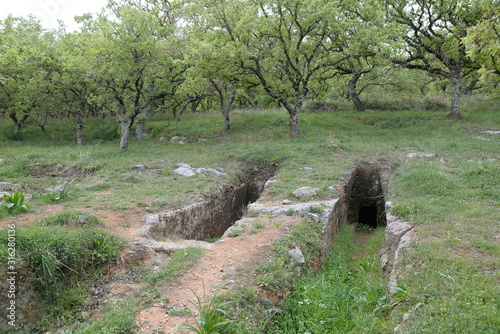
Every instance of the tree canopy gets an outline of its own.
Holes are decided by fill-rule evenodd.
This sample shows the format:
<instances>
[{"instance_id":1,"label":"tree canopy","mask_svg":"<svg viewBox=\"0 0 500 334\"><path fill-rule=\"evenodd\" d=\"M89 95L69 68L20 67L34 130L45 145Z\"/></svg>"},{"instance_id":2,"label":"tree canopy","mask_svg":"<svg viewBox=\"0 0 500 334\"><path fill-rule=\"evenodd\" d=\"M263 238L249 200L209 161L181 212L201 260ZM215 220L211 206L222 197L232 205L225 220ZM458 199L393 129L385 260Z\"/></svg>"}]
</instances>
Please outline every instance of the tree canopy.
<instances>
[{"instance_id":1,"label":"tree canopy","mask_svg":"<svg viewBox=\"0 0 500 334\"><path fill-rule=\"evenodd\" d=\"M76 18L81 27L77 31L67 32L63 29L47 32L34 17L20 18L10 16L0 22L0 115L14 122L14 132L18 134L26 120L32 120L50 137L44 126L50 119L67 117L74 121L77 143L83 144L84 120L88 117L115 116L120 130L120 150L127 150L130 130L135 130L135 140L143 140L145 121L154 113L171 111L178 120L187 108L208 110L216 107L222 114L224 132L230 129L230 110L234 108L280 106L287 110L291 137L300 137L299 117L306 102L317 99L331 100L343 95L360 111L364 111L363 95L373 87L397 86L397 67L423 71L425 76L413 74L405 80L416 82L424 95L430 83L451 94L450 118L460 118L460 96L476 88L480 76L486 91L493 92L498 85L499 63L499 7L497 1L485 0L406 1L396 0L281 0L277 1L257 0L201 0L196 2L149 0L113 0L97 15L84 14Z\"/></svg>"}]
</instances>

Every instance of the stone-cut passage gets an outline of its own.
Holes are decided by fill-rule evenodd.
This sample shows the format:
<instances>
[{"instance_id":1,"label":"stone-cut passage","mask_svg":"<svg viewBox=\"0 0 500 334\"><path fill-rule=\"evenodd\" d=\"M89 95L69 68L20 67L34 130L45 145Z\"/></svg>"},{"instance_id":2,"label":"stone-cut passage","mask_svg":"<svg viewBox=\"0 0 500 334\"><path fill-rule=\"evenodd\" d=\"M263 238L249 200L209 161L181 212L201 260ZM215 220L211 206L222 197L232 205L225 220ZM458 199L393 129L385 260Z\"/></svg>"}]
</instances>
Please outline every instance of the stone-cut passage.
<instances>
[{"instance_id":1,"label":"stone-cut passage","mask_svg":"<svg viewBox=\"0 0 500 334\"><path fill-rule=\"evenodd\" d=\"M276 169L274 166L261 166L248 169L238 176L236 181L231 184L224 186L217 192L212 195L210 199L203 202L190 205L182 209L172 211L160 214L149 220L144 234L155 239L173 238L177 238L197 240L205 240L211 238L217 238L223 235L226 230L236 221L241 218L248 204L256 201L259 197L264 188L266 181L275 173Z\"/></svg>"},{"instance_id":2,"label":"stone-cut passage","mask_svg":"<svg viewBox=\"0 0 500 334\"><path fill-rule=\"evenodd\" d=\"M373 227L382 226L386 225L385 203L384 196L386 189L387 181L389 176L388 167L384 165L376 163L364 163L355 167L344 186L343 192L338 200L334 205L328 221L325 227L325 241L327 253L331 246L337 233L345 223L361 223Z\"/></svg>"},{"instance_id":3,"label":"stone-cut passage","mask_svg":"<svg viewBox=\"0 0 500 334\"><path fill-rule=\"evenodd\" d=\"M348 210L347 221L351 223L357 223L369 226L375 228L379 226L386 226L385 200L384 195L384 183L381 175L382 165L370 163L357 166L351 179L352 183L347 201Z\"/></svg>"}]
</instances>

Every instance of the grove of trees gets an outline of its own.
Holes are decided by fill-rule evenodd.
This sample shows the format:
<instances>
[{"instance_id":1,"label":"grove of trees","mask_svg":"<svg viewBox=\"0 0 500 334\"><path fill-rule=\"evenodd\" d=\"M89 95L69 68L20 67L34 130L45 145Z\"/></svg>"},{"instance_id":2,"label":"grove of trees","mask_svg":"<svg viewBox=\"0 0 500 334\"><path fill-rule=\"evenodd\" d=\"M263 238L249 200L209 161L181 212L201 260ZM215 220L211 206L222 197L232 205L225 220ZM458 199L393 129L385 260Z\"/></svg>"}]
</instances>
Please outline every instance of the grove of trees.
<instances>
[{"instance_id":1,"label":"grove of trees","mask_svg":"<svg viewBox=\"0 0 500 334\"><path fill-rule=\"evenodd\" d=\"M85 120L90 117L115 117L120 130L120 150L127 150L131 130L135 128L135 140L142 141L147 118L156 113L171 112L178 120L187 109L220 109L224 131L231 129L230 110L234 108L279 106L285 108L289 115L290 137L299 138L299 118L305 102L315 100L330 100L344 95L360 112L366 109L361 95L367 87L382 87L388 85L412 85L411 80L430 83L441 79L452 102L448 118L461 118L460 97L480 87L490 93L498 92L500 69L500 2L491 0L359 0L199 0L194 2L179 0L110 0L107 6L97 15L84 14L75 18L81 28L68 33L63 25L57 30L46 31L36 19L10 16L0 21L0 119L12 120L14 134L19 133L27 120L33 121L50 138L45 126L53 118L67 118L74 122L77 143L82 145ZM406 79L401 80L401 71L405 71Z\"/></svg>"}]
</instances>

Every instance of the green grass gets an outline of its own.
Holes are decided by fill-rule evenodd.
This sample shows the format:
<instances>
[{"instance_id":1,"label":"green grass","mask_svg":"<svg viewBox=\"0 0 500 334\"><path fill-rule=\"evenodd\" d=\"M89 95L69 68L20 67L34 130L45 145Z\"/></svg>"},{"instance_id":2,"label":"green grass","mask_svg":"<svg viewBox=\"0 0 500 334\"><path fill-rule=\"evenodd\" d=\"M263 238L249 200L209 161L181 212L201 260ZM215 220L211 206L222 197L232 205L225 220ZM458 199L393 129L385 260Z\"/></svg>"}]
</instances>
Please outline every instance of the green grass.
<instances>
[{"instance_id":1,"label":"green grass","mask_svg":"<svg viewBox=\"0 0 500 334\"><path fill-rule=\"evenodd\" d=\"M408 253L405 264L411 267L403 278L409 293L415 297L415 302L410 305L402 306L398 309L400 317L418 302L422 304L408 319L405 332L412 333L428 332L441 333L457 332L462 333L496 333L500 325L498 320L499 294L497 282L500 248L496 238L500 217L498 206L500 193L499 166L498 162L483 158L469 159L456 158L444 162L414 162L404 165L396 175L393 187L397 204L391 211L414 223L422 241ZM472 154L466 150L463 155ZM440 318L439 322L431 319ZM461 146L456 150L464 150Z\"/></svg>"},{"instance_id":2,"label":"green grass","mask_svg":"<svg viewBox=\"0 0 500 334\"><path fill-rule=\"evenodd\" d=\"M185 271L195 265L197 260L201 258L201 257L206 251L205 249L197 247L187 247L187 248L179 250L173 253L169 261L165 263L159 271L147 274L145 278L147 282L152 289L155 289L157 285L161 283L170 282L177 277L181 276Z\"/></svg>"},{"instance_id":3,"label":"green grass","mask_svg":"<svg viewBox=\"0 0 500 334\"><path fill-rule=\"evenodd\" d=\"M428 110L400 108L396 111L368 111L359 113L344 109L330 113L303 113L300 117L301 138L292 140L288 136L288 114L283 110L244 110L231 112L232 130L227 133L220 132L220 116L213 113L187 113L179 123L169 115L158 115L149 120L147 126L152 135L139 143L132 140L128 152L118 152L117 125L113 119L87 120L85 136L86 144L80 147L74 146L72 124L53 120L46 128L56 139L50 143L35 125L28 123L21 133L22 140L11 141L6 137L1 138L0 180L21 184L25 195L43 192L45 188L72 181L70 197L60 204L68 211L111 209L117 210L132 209L169 210L199 201L212 191L229 182L243 165L255 162L277 164L280 168L266 193L274 200L293 199L292 192L303 185L318 188L318 199L337 198L350 169L360 162L373 161L385 162L392 166L387 198L395 204L392 211L411 223L419 235L420 243L411 248L405 260L410 267L401 280L410 298L403 300L385 320L393 326L402 322L403 314L411 313L404 326L408 332L466 333L491 332L497 327L499 248L498 244L500 185L499 136L482 132L498 129L498 100L472 98L464 103L462 121L451 121L444 118L448 112L439 108L440 101L428 101ZM195 167L224 167L228 176L201 174L188 178L172 173L179 163L187 163ZM279 287L285 285L288 279L279 264L288 245L277 252L278 264L265 270L269 273L276 269L277 276L268 275L262 282ZM31 210L42 211L49 205L42 200L27 200ZM185 145L168 143L168 139L175 135L188 137ZM7 119L1 119L0 133L10 133L12 126ZM150 279L154 286L170 275L166 271ZM257 302L258 308L266 314L274 312L273 307ZM431 157L408 158L408 153L435 154ZM144 164L148 170L141 172L134 169L136 164ZM255 333L265 327L253 320ZM10 220L9 213L0 208L0 216ZM301 250L316 246L303 243ZM389 101L391 107L399 103Z\"/></svg>"},{"instance_id":4,"label":"green grass","mask_svg":"<svg viewBox=\"0 0 500 334\"><path fill-rule=\"evenodd\" d=\"M38 225L43 226L70 226L93 227L103 225L102 221L97 217L86 212L80 211L69 211L61 213L42 218L37 223Z\"/></svg>"},{"instance_id":5,"label":"green grass","mask_svg":"<svg viewBox=\"0 0 500 334\"><path fill-rule=\"evenodd\" d=\"M270 329L269 333L375 333L387 333L389 329L385 320L385 316L389 310L388 298L382 275L380 262L377 257L373 256L373 249L364 256L359 256L362 250L353 246L354 226L345 226L334 240L333 247L325 264L325 268L321 272L308 274L301 278L295 285L291 296L286 303L285 311L276 318L274 326ZM379 229L371 240L369 247L379 249L383 242L383 229ZM357 262L352 261L353 256L357 256Z\"/></svg>"},{"instance_id":6,"label":"green grass","mask_svg":"<svg viewBox=\"0 0 500 334\"><path fill-rule=\"evenodd\" d=\"M138 310L138 301L132 298L127 298L129 299L120 302L116 302L109 305L101 317L93 321L86 323L81 323L76 326L77 329L65 331L64 334L86 334L135 333L136 323L134 315Z\"/></svg>"}]
</instances>

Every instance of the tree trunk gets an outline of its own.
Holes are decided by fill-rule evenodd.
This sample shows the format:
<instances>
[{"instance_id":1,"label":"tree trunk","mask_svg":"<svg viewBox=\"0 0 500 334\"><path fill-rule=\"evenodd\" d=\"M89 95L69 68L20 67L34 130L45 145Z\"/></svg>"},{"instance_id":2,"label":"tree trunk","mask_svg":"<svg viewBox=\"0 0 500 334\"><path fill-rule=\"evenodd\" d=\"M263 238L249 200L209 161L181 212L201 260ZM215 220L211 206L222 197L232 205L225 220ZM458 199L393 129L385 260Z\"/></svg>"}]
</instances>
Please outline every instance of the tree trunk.
<instances>
[{"instance_id":1,"label":"tree trunk","mask_svg":"<svg viewBox=\"0 0 500 334\"><path fill-rule=\"evenodd\" d=\"M298 138L300 134L299 131L298 123L299 117L300 108L294 108L293 110L289 110L289 117L290 133L290 137L293 138Z\"/></svg>"},{"instance_id":2,"label":"tree trunk","mask_svg":"<svg viewBox=\"0 0 500 334\"><path fill-rule=\"evenodd\" d=\"M74 116L74 120L76 133L77 145L83 145L83 134L84 124L81 115L78 113L77 112Z\"/></svg>"},{"instance_id":3,"label":"tree trunk","mask_svg":"<svg viewBox=\"0 0 500 334\"><path fill-rule=\"evenodd\" d=\"M357 92L357 82L361 76L361 74L357 72L353 72L355 73L352 73L352 76L348 83L348 87L349 97L354 104L358 112L361 112L365 110L364 106L362 102L359 98Z\"/></svg>"},{"instance_id":4,"label":"tree trunk","mask_svg":"<svg viewBox=\"0 0 500 334\"><path fill-rule=\"evenodd\" d=\"M194 100L193 101L191 104L191 111L192 113L196 113L198 106L200 102L200 100L198 99Z\"/></svg>"},{"instance_id":5,"label":"tree trunk","mask_svg":"<svg viewBox=\"0 0 500 334\"><path fill-rule=\"evenodd\" d=\"M192 102L191 98L188 97L184 102L181 107L178 113L177 112L176 120L179 121L180 121L181 116L189 104L190 103Z\"/></svg>"},{"instance_id":6,"label":"tree trunk","mask_svg":"<svg viewBox=\"0 0 500 334\"><path fill-rule=\"evenodd\" d=\"M128 121L120 121L120 151L126 151L128 148L129 135L130 127L130 122Z\"/></svg>"},{"instance_id":7,"label":"tree trunk","mask_svg":"<svg viewBox=\"0 0 500 334\"><path fill-rule=\"evenodd\" d=\"M451 111L446 117L452 119L461 119L460 111L460 107L461 89L461 77L460 79L461 70L460 68L456 68L450 71L450 77L452 91L451 98Z\"/></svg>"},{"instance_id":8,"label":"tree trunk","mask_svg":"<svg viewBox=\"0 0 500 334\"><path fill-rule=\"evenodd\" d=\"M18 120L15 111L8 116L13 120L14 124L14 135L17 135L20 131L23 123L29 118L29 114L26 113L19 121L19 118Z\"/></svg>"},{"instance_id":9,"label":"tree trunk","mask_svg":"<svg viewBox=\"0 0 500 334\"><path fill-rule=\"evenodd\" d=\"M230 130L230 122L229 113L236 96L236 83L232 83L231 92L229 97L225 104L223 106L222 111L224 123L223 124L223 131L227 131Z\"/></svg>"},{"instance_id":10,"label":"tree trunk","mask_svg":"<svg viewBox=\"0 0 500 334\"><path fill-rule=\"evenodd\" d=\"M22 124L18 122L16 122L14 126L14 135L20 134L19 133L21 129L21 126Z\"/></svg>"},{"instance_id":11,"label":"tree trunk","mask_svg":"<svg viewBox=\"0 0 500 334\"><path fill-rule=\"evenodd\" d=\"M144 134L144 130L146 121L146 117L145 115L141 115L141 117L137 120L135 132L135 140L139 142L143 140Z\"/></svg>"},{"instance_id":12,"label":"tree trunk","mask_svg":"<svg viewBox=\"0 0 500 334\"><path fill-rule=\"evenodd\" d=\"M45 124L39 124L39 126L44 134L45 134L50 141L53 141L53 137L49 134L45 128Z\"/></svg>"},{"instance_id":13,"label":"tree trunk","mask_svg":"<svg viewBox=\"0 0 500 334\"><path fill-rule=\"evenodd\" d=\"M39 126L42 131L47 137L50 141L53 141L53 137L48 133L45 127L46 124L48 120L48 114L45 114L45 120L42 122L36 118L31 115L28 116Z\"/></svg>"}]
</instances>

